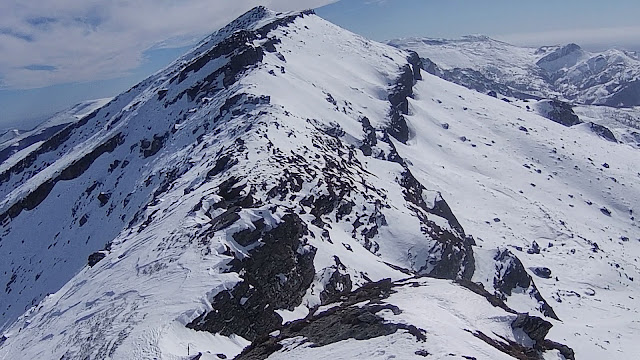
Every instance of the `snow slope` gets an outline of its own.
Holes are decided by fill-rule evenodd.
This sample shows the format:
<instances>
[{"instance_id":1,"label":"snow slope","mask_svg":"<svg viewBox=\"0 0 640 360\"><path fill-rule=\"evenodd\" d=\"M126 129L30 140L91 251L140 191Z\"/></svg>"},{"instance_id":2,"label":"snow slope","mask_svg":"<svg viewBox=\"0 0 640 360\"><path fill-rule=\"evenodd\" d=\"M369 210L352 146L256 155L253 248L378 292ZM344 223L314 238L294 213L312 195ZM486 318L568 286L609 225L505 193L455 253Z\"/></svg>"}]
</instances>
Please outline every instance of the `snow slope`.
<instances>
[{"instance_id":1,"label":"snow slope","mask_svg":"<svg viewBox=\"0 0 640 360\"><path fill-rule=\"evenodd\" d=\"M475 235L479 246L489 252L500 246L513 248L526 267L546 267L552 270L552 279L535 279L544 298L553 299L552 304L564 324L553 328L550 334L575 347L578 358L601 358L611 354L631 354L640 350L633 340L638 330L638 312L637 307L640 240L639 224L635 217L640 196L637 150L624 144L617 144L598 137L584 124L569 128L504 102L455 85L433 76L418 84L409 121L416 134L407 146L398 146L399 153L411 163L411 170L426 187L440 189L467 231ZM531 251L534 240L540 247L540 254ZM488 283L477 272L473 280ZM448 123L448 130L443 130L442 123Z\"/></svg>"},{"instance_id":2,"label":"snow slope","mask_svg":"<svg viewBox=\"0 0 640 360\"><path fill-rule=\"evenodd\" d=\"M632 53L614 49L598 53L588 52L573 44L535 48L519 47L483 36L467 36L454 40L422 38L411 38L388 41L392 46L415 51L423 58L428 58L440 68L440 75L449 80L483 92L494 90L504 95L525 98L537 97L544 98L558 98L583 104L592 104L627 107L640 105L640 60Z\"/></svg>"},{"instance_id":3,"label":"snow slope","mask_svg":"<svg viewBox=\"0 0 640 360\"><path fill-rule=\"evenodd\" d=\"M50 139L0 175L2 235L0 271L7 286L1 296L0 358L112 359L327 358L410 358L414 356L496 358L572 358L570 350L551 339L573 347L579 359L597 359L611 353L626 359L638 352L633 337L639 326L635 307L639 230L632 212L639 199L636 149L604 140L582 127L565 128L531 112L420 72L419 58L410 53L370 41L332 25L309 12L280 14L258 7L216 33L169 66ZM550 279L535 276L535 266L551 269Z\"/></svg>"}]
</instances>

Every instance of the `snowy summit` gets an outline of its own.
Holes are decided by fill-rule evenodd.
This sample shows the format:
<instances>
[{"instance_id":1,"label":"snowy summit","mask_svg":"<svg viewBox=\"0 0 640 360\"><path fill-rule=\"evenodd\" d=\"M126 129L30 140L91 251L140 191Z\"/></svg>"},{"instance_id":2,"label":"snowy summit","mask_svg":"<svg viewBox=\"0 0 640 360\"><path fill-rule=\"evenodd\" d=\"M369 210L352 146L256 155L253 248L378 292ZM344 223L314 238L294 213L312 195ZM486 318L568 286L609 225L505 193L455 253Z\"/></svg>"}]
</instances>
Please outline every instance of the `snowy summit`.
<instances>
[{"instance_id":1,"label":"snowy summit","mask_svg":"<svg viewBox=\"0 0 640 360\"><path fill-rule=\"evenodd\" d=\"M258 6L207 38L174 63L42 141L12 154L0 167L0 218L2 222L0 275L6 288L0 294L0 359L414 359L574 359L631 358L637 353L640 233L635 215L640 199L640 158L631 144L605 139L582 121L569 127L542 113L457 85L430 74L423 55L370 41L327 22L310 11L279 14ZM557 69L559 60L549 60L548 67Z\"/></svg>"}]
</instances>

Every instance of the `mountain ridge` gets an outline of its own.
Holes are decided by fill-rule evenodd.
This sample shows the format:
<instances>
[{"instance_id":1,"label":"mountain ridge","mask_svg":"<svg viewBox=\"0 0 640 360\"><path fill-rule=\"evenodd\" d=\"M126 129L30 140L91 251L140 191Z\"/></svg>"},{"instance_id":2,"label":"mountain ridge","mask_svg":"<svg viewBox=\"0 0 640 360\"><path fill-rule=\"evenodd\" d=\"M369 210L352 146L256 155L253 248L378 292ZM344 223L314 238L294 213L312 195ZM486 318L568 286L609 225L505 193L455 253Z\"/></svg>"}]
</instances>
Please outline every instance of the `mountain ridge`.
<instances>
[{"instance_id":1,"label":"mountain ridge","mask_svg":"<svg viewBox=\"0 0 640 360\"><path fill-rule=\"evenodd\" d=\"M486 90L480 85L493 87L495 91L504 90L503 95L509 96L533 98L553 98L582 104L605 105L617 107L630 107L640 105L640 97L637 89L640 72L640 61L629 52L613 49L600 52L587 52L575 44L547 46L536 48L516 46L484 36L468 36L458 39L407 38L387 41L390 45L418 52L421 57L429 59L442 68L443 74L447 79L481 91Z\"/></svg>"},{"instance_id":2,"label":"mountain ridge","mask_svg":"<svg viewBox=\"0 0 640 360\"><path fill-rule=\"evenodd\" d=\"M20 211L4 212L2 250L14 254L2 305L10 298L31 302L31 294L55 290L11 325L3 325L0 355L51 356L67 358L147 358L192 359L191 348L201 353L195 358L312 356L361 357L448 355L512 358L573 357L571 350L545 338L550 329L562 341L589 344L571 333L575 326L591 336L606 336L576 320L566 304L575 300L539 275L550 269L530 270L537 263L563 257L564 242L578 248L575 260L585 264L593 249L624 260L617 244L598 245L581 222L605 215L584 210L563 222L563 235L547 248L530 239L539 237L512 228L515 218L491 219L505 228L486 229L475 216L479 196L499 196L497 191L465 191L478 175L491 172L488 157L504 152L535 157L536 147L509 148L507 143L533 143L545 134L595 140L595 148L622 154L627 150L588 134L579 133L501 102L422 73L418 56L373 42L332 25L309 12L277 14L258 7L163 70L120 96L55 139L33 158L2 177L3 210L20 203ZM635 223L623 216L625 203L619 198L623 183L631 200L639 195L622 165L611 164L618 180L610 186L611 200L593 195L609 207L608 232L623 228L629 241ZM546 214L522 231L558 224L558 211L539 202L550 200L534 193L522 195L522 209L513 212L537 214L525 206L535 205ZM632 288L633 265L624 261L622 270L602 270L606 276L628 274L622 285L611 282L616 301L624 302L625 286ZM330 336L332 313L349 320L356 336ZM514 174L535 173L512 160L504 162ZM556 185L573 177L573 173L557 169L559 180L546 180ZM554 149L569 162L583 163L562 148ZM521 186L513 180L492 184L484 178L482 182L496 187ZM471 156L482 169L470 170L464 158ZM579 285L565 277L557 282L564 288ZM495 114L495 125L477 126L491 118ZM571 182L565 189L588 189ZM542 151L559 144L541 143ZM457 177L444 167L458 167ZM44 239L41 244L23 241L35 238ZM471 197L465 207L458 196ZM88 266L80 254L92 255ZM543 170L555 165L541 161ZM477 147L483 133L486 145Z\"/></svg>"}]
</instances>

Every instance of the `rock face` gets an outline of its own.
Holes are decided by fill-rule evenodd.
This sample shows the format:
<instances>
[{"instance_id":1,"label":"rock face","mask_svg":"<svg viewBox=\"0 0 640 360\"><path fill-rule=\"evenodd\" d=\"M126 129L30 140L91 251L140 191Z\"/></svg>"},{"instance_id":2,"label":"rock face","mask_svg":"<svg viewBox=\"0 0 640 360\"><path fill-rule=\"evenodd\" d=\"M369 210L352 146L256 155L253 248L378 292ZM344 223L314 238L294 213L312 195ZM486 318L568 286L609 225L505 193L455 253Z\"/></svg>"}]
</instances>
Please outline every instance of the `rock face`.
<instances>
[{"instance_id":1,"label":"rock face","mask_svg":"<svg viewBox=\"0 0 640 360\"><path fill-rule=\"evenodd\" d=\"M525 333L537 344L542 342L546 337L553 325L549 322L538 317L535 317L524 314L519 314L516 319L512 322L511 326L514 330L519 329Z\"/></svg>"},{"instance_id":2,"label":"rock face","mask_svg":"<svg viewBox=\"0 0 640 360\"><path fill-rule=\"evenodd\" d=\"M617 143L618 141L612 131L606 127L598 124L592 123L590 123L590 129L595 133L601 137L610 141L613 142Z\"/></svg>"},{"instance_id":3,"label":"rock face","mask_svg":"<svg viewBox=\"0 0 640 360\"><path fill-rule=\"evenodd\" d=\"M96 252L89 255L88 260L88 266L92 267L96 265L99 262L106 257L106 254L103 252Z\"/></svg>"},{"instance_id":4,"label":"rock face","mask_svg":"<svg viewBox=\"0 0 640 360\"><path fill-rule=\"evenodd\" d=\"M553 309L540 294L531 277L527 272L521 261L512 253L505 249L498 252L494 259L498 264L498 276L494 278L494 286L500 296L504 299L512 294L515 289L528 289L530 295L538 301L539 305L539 310L546 316L558 320L558 318Z\"/></svg>"},{"instance_id":5,"label":"rock face","mask_svg":"<svg viewBox=\"0 0 640 360\"><path fill-rule=\"evenodd\" d=\"M326 311L289 324L281 328L278 335L273 337L264 337L255 342L241 353L236 359L253 360L264 359L283 348L282 341L289 338L303 337L312 343L314 347L320 347L351 339L360 340L366 340L391 335L402 329L408 332L419 340L424 341L425 335L417 328L411 325L390 323L377 314L386 310L399 315L401 310L393 305L380 303L381 300L388 298L395 285L388 279L377 283L369 283L356 291L345 296L342 304ZM370 301L370 304L359 307L355 304Z\"/></svg>"},{"instance_id":6,"label":"rock face","mask_svg":"<svg viewBox=\"0 0 640 360\"><path fill-rule=\"evenodd\" d=\"M293 310L301 304L303 296L311 284L315 273L313 263L315 249L301 242L302 235L308 231L300 218L295 215L286 215L276 228L259 235L259 247L251 253L251 257L241 260L237 259L231 262L230 271L241 274L242 280L232 290L222 292L215 296L211 302L213 309L192 321L187 327L200 331L207 331L228 336L234 333L252 341L261 335L267 334L280 326L282 319L274 310L279 309Z\"/></svg>"},{"instance_id":7,"label":"rock face","mask_svg":"<svg viewBox=\"0 0 640 360\"><path fill-rule=\"evenodd\" d=\"M580 124L582 122L573 110L570 104L557 100L549 100L551 101L546 101L540 104L546 117L553 121L568 127Z\"/></svg>"}]
</instances>

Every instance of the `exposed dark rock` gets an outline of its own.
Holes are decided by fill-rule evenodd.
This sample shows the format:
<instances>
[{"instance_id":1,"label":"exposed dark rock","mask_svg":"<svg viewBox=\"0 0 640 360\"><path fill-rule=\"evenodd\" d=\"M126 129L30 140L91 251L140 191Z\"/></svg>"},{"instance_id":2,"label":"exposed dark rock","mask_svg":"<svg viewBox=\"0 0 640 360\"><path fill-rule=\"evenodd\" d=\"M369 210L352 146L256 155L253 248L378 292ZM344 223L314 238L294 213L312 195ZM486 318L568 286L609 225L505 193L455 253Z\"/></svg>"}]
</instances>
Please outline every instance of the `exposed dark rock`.
<instances>
[{"instance_id":1,"label":"exposed dark rock","mask_svg":"<svg viewBox=\"0 0 640 360\"><path fill-rule=\"evenodd\" d=\"M92 151L70 165L66 168L56 177L43 183L30 193L14 204L4 213L0 215L0 220L4 221L8 218L12 219L18 216L24 210L32 210L45 200L52 190L58 181L65 181L75 179L84 173L96 159L105 153L110 153L114 151L116 147L124 143L124 136L120 133L102 144Z\"/></svg>"},{"instance_id":2,"label":"exposed dark rock","mask_svg":"<svg viewBox=\"0 0 640 360\"><path fill-rule=\"evenodd\" d=\"M494 286L496 289L509 296L511 295L513 289L518 287L526 289L531 285L531 278L527 273L524 267L518 258L509 251L505 249L497 254L494 260L500 263L499 267L505 267L507 268L503 271L499 268L499 272L504 272L504 276L500 279L496 278L494 282Z\"/></svg>"},{"instance_id":3,"label":"exposed dark rock","mask_svg":"<svg viewBox=\"0 0 640 360\"><path fill-rule=\"evenodd\" d=\"M240 219L238 212L242 209L240 207L234 206L221 214L215 217L209 222L212 224L211 229L212 232L218 231L224 229L228 227ZM243 236L239 237L242 238Z\"/></svg>"},{"instance_id":4,"label":"exposed dark rock","mask_svg":"<svg viewBox=\"0 0 640 360\"><path fill-rule=\"evenodd\" d=\"M159 101L163 100L166 96L168 92L168 89L161 89L157 91L158 99Z\"/></svg>"},{"instance_id":5,"label":"exposed dark rock","mask_svg":"<svg viewBox=\"0 0 640 360\"><path fill-rule=\"evenodd\" d=\"M10 280L7 283L5 287L5 291L6 293L10 293L12 291L11 286L17 280L17 276L14 272L11 276Z\"/></svg>"},{"instance_id":6,"label":"exposed dark rock","mask_svg":"<svg viewBox=\"0 0 640 360\"><path fill-rule=\"evenodd\" d=\"M541 251L540 248L539 244L535 241L533 241L530 248L527 251L528 254L540 254Z\"/></svg>"},{"instance_id":7,"label":"exposed dark rock","mask_svg":"<svg viewBox=\"0 0 640 360\"><path fill-rule=\"evenodd\" d=\"M615 92L611 97L606 100L604 105L612 106L617 107L629 107L636 106L640 105L640 80L635 80L624 84L621 84L620 89Z\"/></svg>"},{"instance_id":8,"label":"exposed dark rock","mask_svg":"<svg viewBox=\"0 0 640 360\"><path fill-rule=\"evenodd\" d=\"M263 341L253 344L242 352L236 359L241 360L250 360L265 359L274 352L279 351L283 346L278 343L285 339L302 336L316 347L324 346L348 339L365 340L393 334L406 325L389 323L375 313L390 309L393 307L380 305L366 306L360 307L348 307L322 313L309 319L301 320L283 328L279 336L261 339Z\"/></svg>"},{"instance_id":9,"label":"exposed dark rock","mask_svg":"<svg viewBox=\"0 0 640 360\"><path fill-rule=\"evenodd\" d=\"M207 178L210 179L214 178L217 175L229 169L237 164L238 162L237 158L233 158L231 154L227 154L218 158L215 165L207 174Z\"/></svg>"},{"instance_id":10,"label":"exposed dark rock","mask_svg":"<svg viewBox=\"0 0 640 360\"><path fill-rule=\"evenodd\" d=\"M509 339L498 336L499 340L490 337L480 331L473 332L466 330L471 333L477 338L483 341L489 345L506 354L507 354L516 359L523 360L544 360L539 350L522 345Z\"/></svg>"},{"instance_id":11,"label":"exposed dark rock","mask_svg":"<svg viewBox=\"0 0 640 360\"><path fill-rule=\"evenodd\" d=\"M325 289L321 292L320 297L322 303L325 304L335 301L341 297L342 295L350 293L352 290L352 283L351 278L349 274L342 274L338 269L333 272L333 274L325 285Z\"/></svg>"},{"instance_id":12,"label":"exposed dark rock","mask_svg":"<svg viewBox=\"0 0 640 360\"><path fill-rule=\"evenodd\" d=\"M1 150L0 151L0 163L2 163L15 153L28 147L38 142L47 140L66 127L71 125L68 123L58 125L39 130L32 134L24 137L20 139L20 141L13 144Z\"/></svg>"},{"instance_id":13,"label":"exposed dark rock","mask_svg":"<svg viewBox=\"0 0 640 360\"><path fill-rule=\"evenodd\" d=\"M247 246L252 244L259 240L262 236L266 228L266 225L263 219L260 219L252 223L256 229L246 229L234 234L233 233L233 237L236 242L242 246Z\"/></svg>"},{"instance_id":14,"label":"exposed dark rock","mask_svg":"<svg viewBox=\"0 0 640 360\"><path fill-rule=\"evenodd\" d=\"M563 125L568 127L576 125L583 123L582 122L573 110L571 104L558 100L550 100L547 105L551 106L551 110L546 113L546 117L555 122Z\"/></svg>"},{"instance_id":15,"label":"exposed dark rock","mask_svg":"<svg viewBox=\"0 0 640 360\"><path fill-rule=\"evenodd\" d=\"M549 322L540 318L535 316L531 316L527 314L519 314L515 320L511 323L511 327L515 330L520 329L532 339L537 344L543 341L552 327L553 325Z\"/></svg>"},{"instance_id":16,"label":"exposed dark rock","mask_svg":"<svg viewBox=\"0 0 640 360\"><path fill-rule=\"evenodd\" d=\"M253 198L254 190L252 189L246 192L246 187L242 185L237 186L239 179L232 177L220 184L218 194L224 199L215 205L216 208L225 208L229 209L235 206L243 208L247 208L251 207L255 204Z\"/></svg>"},{"instance_id":17,"label":"exposed dark rock","mask_svg":"<svg viewBox=\"0 0 640 360\"><path fill-rule=\"evenodd\" d=\"M56 180L71 180L77 178L87 170L99 156L105 153L110 153L114 151L116 147L124 143L124 136L120 133L106 141L91 152L73 163L68 167L63 170Z\"/></svg>"},{"instance_id":18,"label":"exposed dark rock","mask_svg":"<svg viewBox=\"0 0 640 360\"><path fill-rule=\"evenodd\" d=\"M517 314L517 312L509 307L502 299L494 294L489 293L484 287L480 284L475 283L469 280L461 279L457 279L456 283L481 296L485 297L489 303L493 305L494 307L498 307L508 312L513 314Z\"/></svg>"},{"instance_id":19,"label":"exposed dark rock","mask_svg":"<svg viewBox=\"0 0 640 360\"><path fill-rule=\"evenodd\" d=\"M546 351L557 349L566 360L575 360L575 353L573 349L566 345L547 339L545 339L541 344L539 344L540 348Z\"/></svg>"},{"instance_id":20,"label":"exposed dark rock","mask_svg":"<svg viewBox=\"0 0 640 360\"><path fill-rule=\"evenodd\" d=\"M189 74L197 72L210 62L221 57L228 57L228 63L222 67L214 71L196 84L180 93L171 101L167 105L175 102L186 94L190 101L195 101L206 95L217 91L221 87L229 87L236 79L239 74L263 61L265 52L273 52L278 39L269 39L263 46L257 47L252 46L253 41L266 37L270 31L280 27L286 27L297 19L314 13L310 10L277 19L254 31L227 29L234 32L231 35L204 53L187 66L177 75L171 79L171 83L176 81L180 83L186 79ZM263 11L266 15L266 9L255 8L241 17L250 17ZM222 84L217 83L221 74L223 77Z\"/></svg>"},{"instance_id":21,"label":"exposed dark rock","mask_svg":"<svg viewBox=\"0 0 640 360\"><path fill-rule=\"evenodd\" d=\"M546 267L536 267L532 269L535 275L539 276L539 277L548 279L551 278L552 271L548 268Z\"/></svg>"},{"instance_id":22,"label":"exposed dark rock","mask_svg":"<svg viewBox=\"0 0 640 360\"><path fill-rule=\"evenodd\" d=\"M612 131L606 127L598 124L592 123L590 123L590 127L591 131L592 131L601 137L609 141L617 143L618 141Z\"/></svg>"},{"instance_id":23,"label":"exposed dark rock","mask_svg":"<svg viewBox=\"0 0 640 360\"><path fill-rule=\"evenodd\" d=\"M213 310L200 316L187 326L192 329L227 335L236 334L248 339L253 340L281 327L282 319L274 310L279 309L292 310L300 304L307 289L311 284L315 274L313 262L316 250L302 243L302 235L308 231L298 215L290 214L284 216L281 223L274 229L264 233L260 240L261 246L252 251L250 257L230 262L231 270L240 274L243 280L231 290L218 293L211 301Z\"/></svg>"},{"instance_id":24,"label":"exposed dark rock","mask_svg":"<svg viewBox=\"0 0 640 360\"><path fill-rule=\"evenodd\" d=\"M497 292L496 294L506 301L507 296L511 296L514 289L518 288L527 289L530 296L537 300L540 305L539 310L546 316L558 320L557 316L552 308L541 295L531 277L527 272L521 261L512 253L509 250L505 249L497 253L494 259L497 265L497 272L494 278L494 287Z\"/></svg>"},{"instance_id":25,"label":"exposed dark rock","mask_svg":"<svg viewBox=\"0 0 640 360\"><path fill-rule=\"evenodd\" d=\"M412 67L412 71L414 76L414 80L422 80L421 70L425 67L422 60L418 54L414 51L408 50L409 54L409 56L407 60Z\"/></svg>"},{"instance_id":26,"label":"exposed dark rock","mask_svg":"<svg viewBox=\"0 0 640 360\"><path fill-rule=\"evenodd\" d=\"M417 350L415 353L415 355L422 356L422 357L426 357L430 355L428 351L423 349L421 350Z\"/></svg>"},{"instance_id":27,"label":"exposed dark rock","mask_svg":"<svg viewBox=\"0 0 640 360\"><path fill-rule=\"evenodd\" d=\"M108 193L102 192L98 195L97 199L99 200L100 204L101 207L106 205L108 202L111 196L111 193Z\"/></svg>"},{"instance_id":28,"label":"exposed dark rock","mask_svg":"<svg viewBox=\"0 0 640 360\"><path fill-rule=\"evenodd\" d=\"M428 58L423 58L422 61L423 65L423 69L428 73L432 75L439 76L441 76L442 72L438 65Z\"/></svg>"},{"instance_id":29,"label":"exposed dark rock","mask_svg":"<svg viewBox=\"0 0 640 360\"><path fill-rule=\"evenodd\" d=\"M430 213L443 218L447 220L450 226L462 236L466 236L463 228L453 213L447 202L440 196L434 201L434 207L429 211Z\"/></svg>"},{"instance_id":30,"label":"exposed dark rock","mask_svg":"<svg viewBox=\"0 0 640 360\"><path fill-rule=\"evenodd\" d=\"M475 243L471 237L466 237L464 231L446 203L443 199L438 199L433 209L429 208L423 199L423 193L426 189L416 180L409 170L405 170L401 183L404 188L404 196L408 203L413 205L413 210L423 225L422 230L429 237L437 241L437 249L433 247L432 252L439 252L442 256L438 259L432 259L419 270L421 274L437 278L450 279L470 279L475 271L475 262L472 247ZM443 229L429 219L427 214L437 215L446 219L455 232ZM425 273L428 267L430 272Z\"/></svg>"},{"instance_id":31,"label":"exposed dark rock","mask_svg":"<svg viewBox=\"0 0 640 360\"><path fill-rule=\"evenodd\" d=\"M366 117L361 117L360 121L362 125L363 132L366 134L363 140L363 144L359 147L365 156L372 156L372 148L377 145L377 140L376 131L371 124L369 119Z\"/></svg>"},{"instance_id":32,"label":"exposed dark rock","mask_svg":"<svg viewBox=\"0 0 640 360\"><path fill-rule=\"evenodd\" d=\"M536 62L536 65L547 72L551 80L554 81L563 75L565 73L557 70L564 68L568 68L577 64L578 59L583 52L579 45L573 44L569 44L553 51Z\"/></svg>"},{"instance_id":33,"label":"exposed dark rock","mask_svg":"<svg viewBox=\"0 0 640 360\"><path fill-rule=\"evenodd\" d=\"M95 252L89 255L88 260L88 264L91 268L92 267L98 263L100 261L106 257L106 253L103 251L97 251L99 252Z\"/></svg>"},{"instance_id":34,"label":"exposed dark rock","mask_svg":"<svg viewBox=\"0 0 640 360\"><path fill-rule=\"evenodd\" d=\"M169 136L169 132L162 135L154 135L152 140L141 140L140 145L140 151L143 157L147 158L156 154L161 150L164 144Z\"/></svg>"},{"instance_id":35,"label":"exposed dark rock","mask_svg":"<svg viewBox=\"0 0 640 360\"><path fill-rule=\"evenodd\" d=\"M387 130L389 134L402 143L406 143L409 138L409 129L404 115L408 115L409 107L408 98L413 96L413 87L415 79L412 67L407 64L402 68L402 72L389 95L388 100L392 104L389 116L391 121Z\"/></svg>"},{"instance_id":36,"label":"exposed dark rock","mask_svg":"<svg viewBox=\"0 0 640 360\"><path fill-rule=\"evenodd\" d=\"M305 319L297 320L282 327L279 334L273 337L265 336L258 339L243 351L236 359L241 360L252 360L265 359L270 355L282 349L281 341L297 337L304 337L305 341L311 342L313 347L321 347L348 339L365 340L392 334L400 330L404 330L415 337L417 341L426 341L424 331L412 325L391 323L386 321L376 313L387 310L399 315L400 310L393 305L381 303L381 300L387 298L392 291L393 283L388 279L375 283L370 283L344 297L341 304L321 313L310 315ZM355 305L369 300L368 304L360 306Z\"/></svg>"},{"instance_id":37,"label":"exposed dark rock","mask_svg":"<svg viewBox=\"0 0 640 360\"><path fill-rule=\"evenodd\" d=\"M16 175L22 173L24 170L29 168L35 163L39 156L56 150L69 139L75 130L87 124L91 120L96 117L100 110L99 108L77 122L65 127L50 137L36 150L31 153L4 172L0 174L0 184L1 184L9 180L12 175Z\"/></svg>"}]
</instances>

